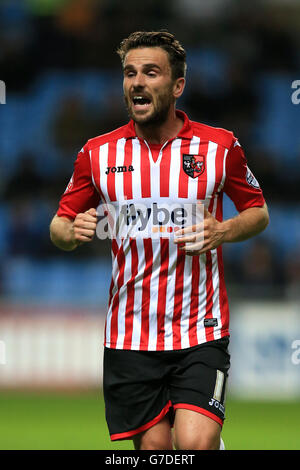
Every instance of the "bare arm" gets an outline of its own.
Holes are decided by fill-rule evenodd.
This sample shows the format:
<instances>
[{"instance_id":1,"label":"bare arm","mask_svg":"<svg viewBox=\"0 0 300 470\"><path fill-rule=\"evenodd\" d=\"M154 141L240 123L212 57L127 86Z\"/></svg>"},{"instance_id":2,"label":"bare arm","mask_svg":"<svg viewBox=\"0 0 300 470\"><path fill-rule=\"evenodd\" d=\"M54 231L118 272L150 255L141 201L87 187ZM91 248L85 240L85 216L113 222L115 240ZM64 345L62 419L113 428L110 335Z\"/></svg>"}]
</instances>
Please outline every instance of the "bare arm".
<instances>
[{"instance_id":1,"label":"bare arm","mask_svg":"<svg viewBox=\"0 0 300 470\"><path fill-rule=\"evenodd\" d=\"M93 238L96 231L97 221L96 208L92 208L85 212L78 214L74 220L74 221L64 217L54 216L50 225L50 237L53 244L62 250L67 251L71 251L83 243L90 242Z\"/></svg>"},{"instance_id":2,"label":"bare arm","mask_svg":"<svg viewBox=\"0 0 300 470\"><path fill-rule=\"evenodd\" d=\"M227 242L227 243L244 241L262 232L267 226L269 222L269 216L267 206L265 203L263 207L255 207L247 209L238 214L236 217L229 219L223 222L223 227L225 230L224 237L222 243Z\"/></svg>"},{"instance_id":3,"label":"bare arm","mask_svg":"<svg viewBox=\"0 0 300 470\"><path fill-rule=\"evenodd\" d=\"M269 220L267 205L266 204L262 207L255 207L247 209L241 212L236 216L222 222L218 221L204 208L204 223L181 230L176 233L177 237L174 241L176 244L189 243L189 245L180 248L190 255L198 255L216 248L223 243L230 243L243 241L260 233L267 227Z\"/></svg>"}]
</instances>

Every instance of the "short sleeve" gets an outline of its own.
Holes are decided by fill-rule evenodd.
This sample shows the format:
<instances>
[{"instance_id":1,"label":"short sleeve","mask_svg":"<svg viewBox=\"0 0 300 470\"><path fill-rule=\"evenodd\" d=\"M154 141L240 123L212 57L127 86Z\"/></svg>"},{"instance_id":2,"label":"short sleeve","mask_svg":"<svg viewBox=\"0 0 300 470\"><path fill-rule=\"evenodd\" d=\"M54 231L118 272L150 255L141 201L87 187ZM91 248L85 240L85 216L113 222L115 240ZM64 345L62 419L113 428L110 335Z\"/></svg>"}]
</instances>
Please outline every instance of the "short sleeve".
<instances>
[{"instance_id":1,"label":"short sleeve","mask_svg":"<svg viewBox=\"0 0 300 470\"><path fill-rule=\"evenodd\" d=\"M81 213L86 211L93 207L97 207L100 201L100 197L93 183L92 179L91 168L88 149L84 146L82 150L78 154L77 158L74 164L74 171L65 191L60 200L59 207L57 213L58 216L62 217L66 217L70 219L74 219L78 213Z\"/></svg>"},{"instance_id":2,"label":"short sleeve","mask_svg":"<svg viewBox=\"0 0 300 470\"><path fill-rule=\"evenodd\" d=\"M240 212L251 207L262 207L265 202L261 188L258 182L248 166L244 152L237 139L235 137L226 158L226 177L224 187L224 191L234 203L237 210Z\"/></svg>"}]
</instances>

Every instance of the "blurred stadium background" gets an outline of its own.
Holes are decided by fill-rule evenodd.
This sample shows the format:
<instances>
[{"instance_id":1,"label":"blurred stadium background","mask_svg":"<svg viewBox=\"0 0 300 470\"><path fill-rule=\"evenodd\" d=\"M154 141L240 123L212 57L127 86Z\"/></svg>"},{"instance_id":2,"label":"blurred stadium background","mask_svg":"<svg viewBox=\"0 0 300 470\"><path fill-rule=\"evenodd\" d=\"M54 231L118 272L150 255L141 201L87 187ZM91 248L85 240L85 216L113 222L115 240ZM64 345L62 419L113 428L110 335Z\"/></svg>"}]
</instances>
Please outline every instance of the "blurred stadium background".
<instances>
[{"instance_id":1,"label":"blurred stadium background","mask_svg":"<svg viewBox=\"0 0 300 470\"><path fill-rule=\"evenodd\" d=\"M105 422L102 392L102 337L111 267L109 244L97 241L70 254L57 251L49 241L49 225L71 174L74 158L88 138L108 131L128 121L122 99L122 73L115 51L121 39L134 30L166 28L175 34L188 50L187 92L178 104L192 119L233 130L246 152L249 165L261 184L269 207L271 223L262 235L248 242L224 247L224 258L231 309L232 338L231 342L232 366L227 395L227 419L224 426L224 438L228 449L300 449L300 187L300 106L292 102L293 82L300 79L300 0L253 0L249 3L231 0L72 0L1 0L0 5L0 79L6 84L6 104L0 105L0 406L0 449L131 449L129 442L110 443ZM225 216L235 214L231 202L225 199Z\"/></svg>"}]
</instances>

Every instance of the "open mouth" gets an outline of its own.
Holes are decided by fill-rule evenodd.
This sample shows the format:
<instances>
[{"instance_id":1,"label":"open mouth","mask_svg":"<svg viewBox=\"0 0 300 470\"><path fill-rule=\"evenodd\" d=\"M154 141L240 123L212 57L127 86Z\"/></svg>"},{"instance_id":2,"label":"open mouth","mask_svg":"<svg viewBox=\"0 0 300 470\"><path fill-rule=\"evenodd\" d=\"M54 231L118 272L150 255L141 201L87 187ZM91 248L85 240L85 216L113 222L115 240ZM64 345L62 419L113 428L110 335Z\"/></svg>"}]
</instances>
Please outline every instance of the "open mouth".
<instances>
[{"instance_id":1,"label":"open mouth","mask_svg":"<svg viewBox=\"0 0 300 470\"><path fill-rule=\"evenodd\" d=\"M144 96L140 95L134 95L132 99L133 104L136 109L147 109L147 107L149 107L151 103L151 100L148 98Z\"/></svg>"}]
</instances>

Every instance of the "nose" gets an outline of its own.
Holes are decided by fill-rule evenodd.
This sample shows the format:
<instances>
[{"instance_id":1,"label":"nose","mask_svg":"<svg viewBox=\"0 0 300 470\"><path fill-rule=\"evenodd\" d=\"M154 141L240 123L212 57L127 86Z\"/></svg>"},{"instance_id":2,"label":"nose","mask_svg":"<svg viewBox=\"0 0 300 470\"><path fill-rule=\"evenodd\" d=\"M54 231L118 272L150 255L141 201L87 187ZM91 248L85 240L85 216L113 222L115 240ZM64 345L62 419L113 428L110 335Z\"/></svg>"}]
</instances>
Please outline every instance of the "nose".
<instances>
[{"instance_id":1,"label":"nose","mask_svg":"<svg viewBox=\"0 0 300 470\"><path fill-rule=\"evenodd\" d=\"M145 85L145 78L143 74L141 73L136 73L133 80L133 86L135 89L139 88L143 88Z\"/></svg>"}]
</instances>

